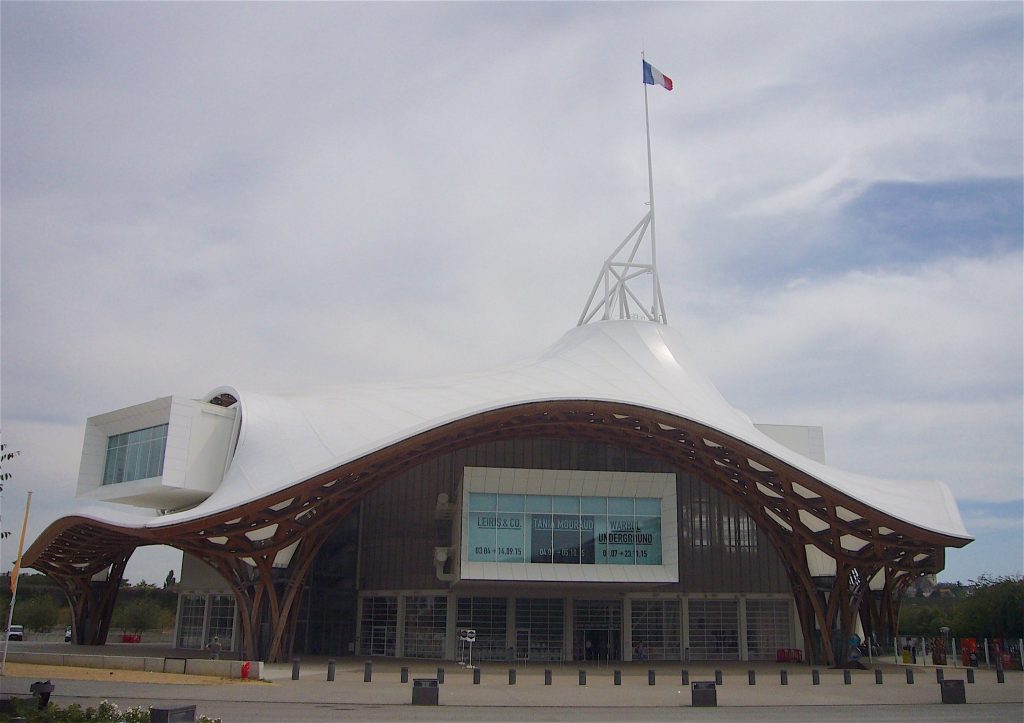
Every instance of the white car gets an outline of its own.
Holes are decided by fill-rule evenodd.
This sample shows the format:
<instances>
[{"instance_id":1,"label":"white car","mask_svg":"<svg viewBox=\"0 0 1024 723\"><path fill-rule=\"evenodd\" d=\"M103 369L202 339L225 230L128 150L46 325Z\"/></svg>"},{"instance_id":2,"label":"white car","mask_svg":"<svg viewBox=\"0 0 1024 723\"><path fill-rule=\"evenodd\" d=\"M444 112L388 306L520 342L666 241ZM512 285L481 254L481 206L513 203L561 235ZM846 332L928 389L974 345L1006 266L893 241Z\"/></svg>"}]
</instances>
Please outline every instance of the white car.
<instances>
[{"instance_id":1,"label":"white car","mask_svg":"<svg viewBox=\"0 0 1024 723\"><path fill-rule=\"evenodd\" d=\"M12 624L9 628L8 633L8 640L21 641L24 639L24 627L21 625L16 625Z\"/></svg>"}]
</instances>

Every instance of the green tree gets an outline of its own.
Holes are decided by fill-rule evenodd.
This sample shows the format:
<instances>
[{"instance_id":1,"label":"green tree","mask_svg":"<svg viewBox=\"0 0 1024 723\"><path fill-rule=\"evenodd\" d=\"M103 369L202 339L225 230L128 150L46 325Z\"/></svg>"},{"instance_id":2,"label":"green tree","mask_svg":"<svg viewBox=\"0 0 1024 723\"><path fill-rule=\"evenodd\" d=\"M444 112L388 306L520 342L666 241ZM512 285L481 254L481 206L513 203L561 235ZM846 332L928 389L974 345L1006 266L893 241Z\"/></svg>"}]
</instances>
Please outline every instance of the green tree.
<instances>
[{"instance_id":1,"label":"green tree","mask_svg":"<svg viewBox=\"0 0 1024 723\"><path fill-rule=\"evenodd\" d=\"M138 633L148 630L159 630L173 627L174 619L174 613L160 606L156 601L145 599L136 599L117 606L112 621L113 627Z\"/></svg>"},{"instance_id":2,"label":"green tree","mask_svg":"<svg viewBox=\"0 0 1024 723\"><path fill-rule=\"evenodd\" d=\"M939 636L941 626L947 625L950 616L948 612L935 605L904 605L900 608L899 631L901 635L928 636Z\"/></svg>"},{"instance_id":3,"label":"green tree","mask_svg":"<svg viewBox=\"0 0 1024 723\"><path fill-rule=\"evenodd\" d=\"M985 638L1024 638L1024 578L1008 576L994 577L984 575L974 582L973 593L963 598L954 609L950 626L958 636Z\"/></svg>"},{"instance_id":4,"label":"green tree","mask_svg":"<svg viewBox=\"0 0 1024 723\"><path fill-rule=\"evenodd\" d=\"M8 450L6 444L0 443L0 491L1 493L12 475L4 469L11 460L21 453L17 451ZM10 531L4 530L0 532L0 539L5 539L11 535Z\"/></svg>"},{"instance_id":5,"label":"green tree","mask_svg":"<svg viewBox=\"0 0 1024 723\"><path fill-rule=\"evenodd\" d=\"M58 624L61 618L61 608L50 596L42 595L27 598L18 602L14 612L14 621L25 626L27 629L46 632Z\"/></svg>"}]
</instances>

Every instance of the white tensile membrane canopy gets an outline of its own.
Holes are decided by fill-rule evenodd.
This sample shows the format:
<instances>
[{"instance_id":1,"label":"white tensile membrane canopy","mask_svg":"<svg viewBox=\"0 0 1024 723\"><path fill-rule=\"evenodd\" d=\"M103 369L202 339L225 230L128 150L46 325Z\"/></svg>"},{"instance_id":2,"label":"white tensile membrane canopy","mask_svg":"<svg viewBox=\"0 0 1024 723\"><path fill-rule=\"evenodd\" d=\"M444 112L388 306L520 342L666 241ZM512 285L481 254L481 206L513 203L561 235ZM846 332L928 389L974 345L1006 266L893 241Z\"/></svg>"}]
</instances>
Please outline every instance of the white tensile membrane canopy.
<instances>
[{"instance_id":1,"label":"white tensile membrane canopy","mask_svg":"<svg viewBox=\"0 0 1024 723\"><path fill-rule=\"evenodd\" d=\"M242 420L238 444L222 483L206 501L186 511L145 518L137 513L93 508L78 514L124 527L163 527L222 512L289 487L440 425L515 405L549 401L586 400L634 405L692 420L755 447L840 492L896 518L929 531L970 540L951 492L943 482L884 480L836 469L805 457L761 433L746 415L732 407L694 364L678 331L662 323L619 319L592 322L572 329L538 358L493 371L405 383L343 385L311 393L279 394L251 393L224 386L209 393L208 399L227 392L240 401Z\"/></svg>"}]
</instances>

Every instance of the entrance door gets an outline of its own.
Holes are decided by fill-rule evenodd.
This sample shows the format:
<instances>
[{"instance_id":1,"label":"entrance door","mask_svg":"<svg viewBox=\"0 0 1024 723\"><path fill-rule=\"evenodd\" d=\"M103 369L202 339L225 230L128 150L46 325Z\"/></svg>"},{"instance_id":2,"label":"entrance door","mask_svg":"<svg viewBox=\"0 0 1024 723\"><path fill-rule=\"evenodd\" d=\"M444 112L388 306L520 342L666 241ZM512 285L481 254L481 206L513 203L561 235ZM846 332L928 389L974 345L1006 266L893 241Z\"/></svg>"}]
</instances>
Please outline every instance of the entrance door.
<instances>
[{"instance_id":1,"label":"entrance door","mask_svg":"<svg viewBox=\"0 0 1024 723\"><path fill-rule=\"evenodd\" d=\"M575 657L580 660L592 660L606 662L612 660L620 660L620 655L618 631L602 629L577 629L574 643Z\"/></svg>"},{"instance_id":2,"label":"entrance door","mask_svg":"<svg viewBox=\"0 0 1024 723\"><path fill-rule=\"evenodd\" d=\"M369 654L375 656L383 656L387 654L387 626L373 626L371 630L370 649Z\"/></svg>"},{"instance_id":3,"label":"entrance door","mask_svg":"<svg viewBox=\"0 0 1024 723\"><path fill-rule=\"evenodd\" d=\"M622 627L621 614L622 604L620 600L574 600L574 620L573 653L575 660L589 660L608 661L621 659L621 647Z\"/></svg>"}]
</instances>

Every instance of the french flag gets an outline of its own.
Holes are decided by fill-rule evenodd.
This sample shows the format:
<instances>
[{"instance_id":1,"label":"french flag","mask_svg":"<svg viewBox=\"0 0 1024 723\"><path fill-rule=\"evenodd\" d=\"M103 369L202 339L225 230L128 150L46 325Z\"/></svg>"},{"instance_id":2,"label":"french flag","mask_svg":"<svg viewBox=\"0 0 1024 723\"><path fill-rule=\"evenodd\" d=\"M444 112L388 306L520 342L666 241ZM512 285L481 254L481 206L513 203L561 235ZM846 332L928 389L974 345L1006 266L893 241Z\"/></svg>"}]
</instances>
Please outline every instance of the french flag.
<instances>
[{"instance_id":1,"label":"french flag","mask_svg":"<svg viewBox=\"0 0 1024 723\"><path fill-rule=\"evenodd\" d=\"M643 63L643 83L653 85L660 85L670 91L674 88L672 80L644 60Z\"/></svg>"}]
</instances>

